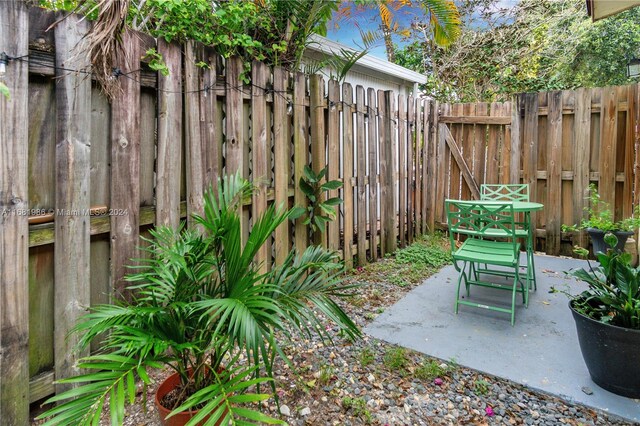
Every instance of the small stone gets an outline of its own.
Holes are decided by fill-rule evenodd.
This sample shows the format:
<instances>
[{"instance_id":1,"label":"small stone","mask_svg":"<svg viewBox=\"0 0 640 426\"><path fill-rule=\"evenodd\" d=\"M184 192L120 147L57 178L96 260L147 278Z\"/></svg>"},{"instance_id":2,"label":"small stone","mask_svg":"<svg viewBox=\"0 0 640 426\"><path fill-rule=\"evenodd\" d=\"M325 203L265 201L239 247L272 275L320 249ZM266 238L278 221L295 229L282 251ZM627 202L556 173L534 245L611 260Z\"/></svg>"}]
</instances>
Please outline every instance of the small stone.
<instances>
[{"instance_id":1,"label":"small stone","mask_svg":"<svg viewBox=\"0 0 640 426\"><path fill-rule=\"evenodd\" d=\"M310 408L306 407L299 411L299 414L302 416L307 416L312 413L311 412Z\"/></svg>"},{"instance_id":2,"label":"small stone","mask_svg":"<svg viewBox=\"0 0 640 426\"><path fill-rule=\"evenodd\" d=\"M504 393L500 393L498 396L498 399L502 401L504 401L506 399L506 395Z\"/></svg>"},{"instance_id":3,"label":"small stone","mask_svg":"<svg viewBox=\"0 0 640 426\"><path fill-rule=\"evenodd\" d=\"M290 416L291 414L290 408L286 405L281 405L280 408L280 413L285 416Z\"/></svg>"},{"instance_id":4,"label":"small stone","mask_svg":"<svg viewBox=\"0 0 640 426\"><path fill-rule=\"evenodd\" d=\"M373 374L369 374L367 378L367 380L371 383L373 383L375 380L375 376Z\"/></svg>"},{"instance_id":5,"label":"small stone","mask_svg":"<svg viewBox=\"0 0 640 426\"><path fill-rule=\"evenodd\" d=\"M585 386L581 388L582 392L583 392L588 395L592 395L593 394L593 390L589 387Z\"/></svg>"}]
</instances>

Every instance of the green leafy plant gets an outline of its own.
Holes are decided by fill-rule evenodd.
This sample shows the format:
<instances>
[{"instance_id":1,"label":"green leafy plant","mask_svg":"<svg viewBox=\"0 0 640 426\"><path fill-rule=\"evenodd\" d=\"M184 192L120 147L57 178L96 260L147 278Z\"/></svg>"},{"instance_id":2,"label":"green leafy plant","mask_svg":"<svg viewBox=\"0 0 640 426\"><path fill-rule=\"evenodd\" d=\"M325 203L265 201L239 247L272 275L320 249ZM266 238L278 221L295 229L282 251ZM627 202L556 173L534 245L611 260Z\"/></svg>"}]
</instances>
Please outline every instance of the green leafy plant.
<instances>
[{"instance_id":1,"label":"green leafy plant","mask_svg":"<svg viewBox=\"0 0 640 426\"><path fill-rule=\"evenodd\" d=\"M352 410L354 416L359 418L363 420L367 424L371 423L373 419L371 414L366 405L366 401L362 398L358 398L344 397L341 402L343 407L347 410Z\"/></svg>"},{"instance_id":2,"label":"green leafy plant","mask_svg":"<svg viewBox=\"0 0 640 426\"><path fill-rule=\"evenodd\" d=\"M395 370L404 369L408 363L407 352L405 348L399 347L393 347L386 351L383 358L383 362L386 367L391 370Z\"/></svg>"},{"instance_id":3,"label":"green leafy plant","mask_svg":"<svg viewBox=\"0 0 640 426\"><path fill-rule=\"evenodd\" d=\"M432 380L438 377L442 376L447 372L447 368L444 368L440 365L441 363L434 359L428 361L424 360L415 370L415 375L417 379L424 380Z\"/></svg>"},{"instance_id":4,"label":"green leafy plant","mask_svg":"<svg viewBox=\"0 0 640 426\"><path fill-rule=\"evenodd\" d=\"M359 354L358 358L360 363L362 367L365 367L372 364L375 360L375 355L373 349L369 346L362 348Z\"/></svg>"},{"instance_id":5,"label":"green leafy plant","mask_svg":"<svg viewBox=\"0 0 640 426\"><path fill-rule=\"evenodd\" d=\"M562 228L565 232L585 229L590 228L595 228L605 232L616 231L632 231L640 228L640 206L636 206L633 216L625 218L619 221L615 221L610 205L606 202L602 200L600 195L597 190L595 184L589 184L589 206L584 209L588 214L587 218L582 220L580 224L571 226L563 225Z\"/></svg>"},{"instance_id":6,"label":"green leafy plant","mask_svg":"<svg viewBox=\"0 0 640 426\"><path fill-rule=\"evenodd\" d=\"M275 391L272 373L273 362L283 350L275 336L277 332L286 339L294 332L309 334L314 331L324 338L331 339L318 312L336 323L342 333L355 339L361 335L358 327L331 298L347 295L354 286L342 284L342 268L335 254L313 246L298 255L293 252L280 264L263 275L253 257L279 226L296 212L272 206L256 218L245 244L241 243L241 221L239 210L242 200L250 195L252 186L236 175L219 181L217 191L208 190L204 202L204 214L193 218L205 231L161 227L151 232L152 237L146 250L149 254L127 279L131 282L132 299L109 305L95 306L73 330L81 335L80 346L85 349L96 336L105 336L100 353L85 358L79 365L86 373L79 377L61 380L79 386L49 400L60 404L39 417L48 419L46 425L96 425L108 397L112 424L122 423L125 403L134 401L136 377L149 382L147 369L165 367L178 373L185 398L172 408L172 414L198 407L201 412L188 423L192 426L209 414L211 425L220 420L223 425L232 420L244 424L281 422L243 405L268 399L271 394L259 393L260 385L267 384ZM241 354L246 354L246 361L240 362Z\"/></svg>"},{"instance_id":7,"label":"green leafy plant","mask_svg":"<svg viewBox=\"0 0 640 426\"><path fill-rule=\"evenodd\" d=\"M342 187L342 183L337 180L325 181L325 177L327 172L327 166L316 174L311 168L305 165L304 170L304 176L300 178L299 183L300 188L308 200L307 215L303 222L305 225L309 225L314 233L316 235L325 231L327 223L336 219L336 207L343 201L338 197L333 197L325 200L325 194L332 190L336 190Z\"/></svg>"},{"instance_id":8,"label":"green leafy plant","mask_svg":"<svg viewBox=\"0 0 640 426\"><path fill-rule=\"evenodd\" d=\"M157 52L155 48L151 48L146 51L143 59L149 60L148 64L151 69L155 71L159 72L164 76L169 76L169 69L166 64L161 54Z\"/></svg>"},{"instance_id":9,"label":"green leafy plant","mask_svg":"<svg viewBox=\"0 0 640 426\"><path fill-rule=\"evenodd\" d=\"M489 391L490 383L483 379L478 379L474 381L474 389L477 395L486 395Z\"/></svg>"},{"instance_id":10,"label":"green leafy plant","mask_svg":"<svg viewBox=\"0 0 640 426\"><path fill-rule=\"evenodd\" d=\"M8 87L4 83L0 81L0 94L4 96L7 100L10 100L10 91Z\"/></svg>"},{"instance_id":11,"label":"green leafy plant","mask_svg":"<svg viewBox=\"0 0 640 426\"><path fill-rule=\"evenodd\" d=\"M592 319L605 323L632 329L640 330L640 268L631 267L631 255L624 252L620 253L613 249L617 243L617 239L614 234L609 234L605 237L605 241L610 247L606 253L597 253L597 259L600 264L594 267L590 260L588 269L580 269L569 271L569 274L587 283L589 288L578 295L572 297L572 305L575 310ZM579 254L584 254L584 249L578 249ZM553 291L557 291L554 287Z\"/></svg>"}]
</instances>

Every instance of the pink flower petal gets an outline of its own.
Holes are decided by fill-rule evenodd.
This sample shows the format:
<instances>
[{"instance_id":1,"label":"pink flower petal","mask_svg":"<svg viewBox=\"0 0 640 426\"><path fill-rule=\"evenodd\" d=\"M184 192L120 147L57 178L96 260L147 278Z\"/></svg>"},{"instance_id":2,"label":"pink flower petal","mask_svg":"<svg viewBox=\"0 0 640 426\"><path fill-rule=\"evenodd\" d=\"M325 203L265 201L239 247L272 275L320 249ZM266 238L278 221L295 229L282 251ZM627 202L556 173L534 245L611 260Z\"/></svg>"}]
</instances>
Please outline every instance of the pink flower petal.
<instances>
[{"instance_id":1,"label":"pink flower petal","mask_svg":"<svg viewBox=\"0 0 640 426\"><path fill-rule=\"evenodd\" d=\"M485 409L485 412L487 416L491 417L495 414L491 406L487 406Z\"/></svg>"},{"instance_id":2,"label":"pink flower petal","mask_svg":"<svg viewBox=\"0 0 640 426\"><path fill-rule=\"evenodd\" d=\"M443 384L443 380L441 378L438 378L434 379L434 384L438 386L441 386Z\"/></svg>"}]
</instances>

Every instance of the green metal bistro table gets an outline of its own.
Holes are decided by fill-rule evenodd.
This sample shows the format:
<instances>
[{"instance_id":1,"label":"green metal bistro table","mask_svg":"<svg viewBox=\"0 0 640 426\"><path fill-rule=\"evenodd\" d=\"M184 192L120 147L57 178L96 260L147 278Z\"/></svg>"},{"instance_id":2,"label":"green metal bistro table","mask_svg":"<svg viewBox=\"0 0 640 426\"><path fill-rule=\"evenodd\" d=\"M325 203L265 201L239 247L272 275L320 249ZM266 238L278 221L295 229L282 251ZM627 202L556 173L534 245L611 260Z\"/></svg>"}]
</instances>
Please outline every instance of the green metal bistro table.
<instances>
[{"instance_id":1,"label":"green metal bistro table","mask_svg":"<svg viewBox=\"0 0 640 426\"><path fill-rule=\"evenodd\" d=\"M527 286L528 284L530 289L532 283L535 291L537 287L535 272L533 248L534 234L534 226L531 221L531 213L533 212L542 210L545 206L540 203L524 201L513 201L513 209L514 213L524 213L524 222L523 224L527 232L526 244L527 260Z\"/></svg>"}]
</instances>

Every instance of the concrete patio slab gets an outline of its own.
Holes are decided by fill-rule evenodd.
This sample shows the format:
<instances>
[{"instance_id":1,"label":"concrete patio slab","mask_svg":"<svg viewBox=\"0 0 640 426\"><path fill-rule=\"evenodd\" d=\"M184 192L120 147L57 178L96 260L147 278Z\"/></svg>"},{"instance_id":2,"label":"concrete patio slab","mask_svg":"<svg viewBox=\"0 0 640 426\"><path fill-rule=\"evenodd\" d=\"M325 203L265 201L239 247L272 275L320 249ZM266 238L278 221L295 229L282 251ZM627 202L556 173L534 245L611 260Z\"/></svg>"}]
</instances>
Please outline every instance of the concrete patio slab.
<instances>
[{"instance_id":1,"label":"concrete patio slab","mask_svg":"<svg viewBox=\"0 0 640 426\"><path fill-rule=\"evenodd\" d=\"M364 331L371 336L445 360L455 359L458 364L518 383L572 402L582 404L634 422L640 422L640 401L615 395L599 387L591 380L581 354L574 324L565 294L549 293L550 287L566 288L570 284L572 294L586 287L563 273L569 269L586 266L586 261L537 255L535 259L538 282L538 292L531 293L529 307L518 304L515 327L510 325L508 314L460 305L458 316L454 312L454 307L457 273L453 266L447 266L412 291L405 297L378 317ZM473 287L471 297L478 302L490 295L492 302L501 297L507 307L510 303L510 293L490 289ZM594 392L588 396L583 390L585 386Z\"/></svg>"}]
</instances>

